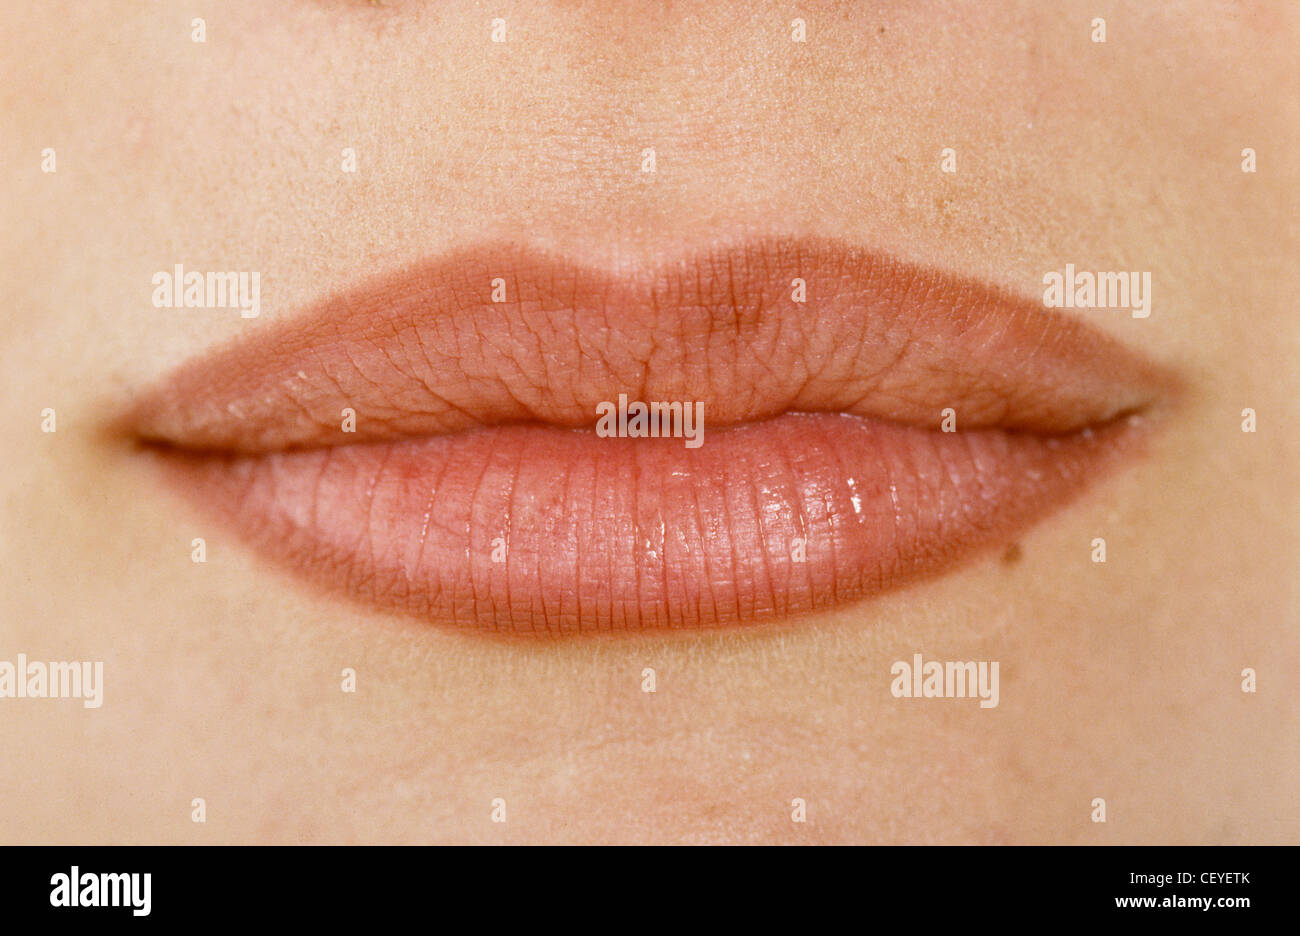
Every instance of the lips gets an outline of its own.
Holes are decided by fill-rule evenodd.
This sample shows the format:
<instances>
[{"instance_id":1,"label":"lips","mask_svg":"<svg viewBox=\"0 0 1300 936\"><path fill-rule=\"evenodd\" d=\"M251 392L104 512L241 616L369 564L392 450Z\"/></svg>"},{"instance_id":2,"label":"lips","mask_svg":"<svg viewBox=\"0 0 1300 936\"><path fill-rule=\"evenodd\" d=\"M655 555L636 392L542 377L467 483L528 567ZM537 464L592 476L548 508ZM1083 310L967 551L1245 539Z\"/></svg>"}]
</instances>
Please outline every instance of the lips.
<instances>
[{"instance_id":1,"label":"lips","mask_svg":"<svg viewBox=\"0 0 1300 936\"><path fill-rule=\"evenodd\" d=\"M131 410L126 424L162 456L183 490L240 530L254 547L326 588L435 622L537 632L752 624L851 602L943 570L1013 537L1138 448L1152 421L1142 417L1169 397L1174 383L1166 373L1083 324L1000 290L834 242L778 240L745 244L653 267L592 269L538 251L494 246L433 261L335 296L287 322L183 367ZM599 410L622 396L635 401L701 403L707 430L698 449L677 438L606 438L595 431Z\"/></svg>"}]
</instances>

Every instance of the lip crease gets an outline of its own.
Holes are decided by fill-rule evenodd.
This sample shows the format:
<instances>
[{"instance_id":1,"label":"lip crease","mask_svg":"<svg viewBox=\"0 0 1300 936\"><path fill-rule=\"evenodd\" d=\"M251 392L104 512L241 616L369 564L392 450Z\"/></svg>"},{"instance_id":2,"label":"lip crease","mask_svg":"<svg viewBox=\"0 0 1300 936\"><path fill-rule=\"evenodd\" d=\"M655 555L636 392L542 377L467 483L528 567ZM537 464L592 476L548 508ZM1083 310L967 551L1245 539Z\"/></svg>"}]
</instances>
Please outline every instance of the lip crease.
<instances>
[{"instance_id":1,"label":"lip crease","mask_svg":"<svg viewBox=\"0 0 1300 936\"><path fill-rule=\"evenodd\" d=\"M432 621L531 633L752 624L841 605L938 573L1009 540L1143 447L1156 411L1176 393L1175 377L1092 328L1003 290L830 240L771 239L735 245L653 266L586 267L543 251L489 244L374 280L184 366L146 395L124 418L129 432L158 454L181 489L271 557L331 590ZM707 430L698 449L677 438L603 438L594 431L598 406L621 396L640 401L701 401ZM957 432L940 431L945 409L955 412ZM345 408L355 412L355 431L343 431Z\"/></svg>"}]
</instances>

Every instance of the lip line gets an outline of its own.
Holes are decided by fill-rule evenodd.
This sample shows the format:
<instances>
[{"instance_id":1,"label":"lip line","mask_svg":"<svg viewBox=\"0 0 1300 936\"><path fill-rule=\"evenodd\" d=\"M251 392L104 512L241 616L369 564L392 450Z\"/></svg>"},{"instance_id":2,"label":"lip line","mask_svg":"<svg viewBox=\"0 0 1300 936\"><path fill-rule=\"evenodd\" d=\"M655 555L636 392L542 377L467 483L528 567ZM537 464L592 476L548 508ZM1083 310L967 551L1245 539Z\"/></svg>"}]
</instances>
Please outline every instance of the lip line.
<instances>
[{"instance_id":1,"label":"lip line","mask_svg":"<svg viewBox=\"0 0 1300 936\"><path fill-rule=\"evenodd\" d=\"M145 444L196 451L265 452L439 435L482 424L533 422L576 428L595 422L594 403L602 399L703 400L712 427L755 422L789 412L839 412L937 429L942 408L952 404L964 428L1002 428L1062 435L1170 401L1181 384L1174 375L1085 324L1006 291L828 240L775 240L728 247L714 253L610 274L531 249L495 244L428 261L336 293L298 315L185 363L126 412L118 425ZM793 379L747 409L736 409L739 393L762 394L754 385L700 387L711 367L703 357L721 343L725 363L753 368L792 331L799 347L784 356L786 370L804 369L803 387ZM864 348L881 347L846 363L841 350L818 343L808 309ZM794 272L804 274L812 301L801 306L772 299ZM817 295L817 287L847 273L859 274L861 294ZM572 404L547 383L552 375L585 371L586 387L568 389ZM843 393L804 354L829 356L842 383L857 381L854 393ZM955 377L928 372L964 366L955 350L963 342L983 371ZM355 404L360 432L346 434L334 425L341 408ZM487 302L494 271L507 283L507 303ZM635 348L616 363L602 362L599 355L623 353L619 338L648 354L639 361ZM771 259L776 270L758 285L744 279ZM691 292L692 265L716 280ZM572 290L572 309L563 309L563 279ZM583 349L583 326L597 334ZM514 296L527 289L533 309ZM889 321L871 332L873 316ZM293 380L308 377L306 394ZM905 392L920 398L889 402ZM918 378L935 384L917 390Z\"/></svg>"},{"instance_id":2,"label":"lip line","mask_svg":"<svg viewBox=\"0 0 1300 936\"><path fill-rule=\"evenodd\" d=\"M123 417L127 432L157 454L182 491L272 559L362 603L433 620L519 633L727 626L782 620L844 604L935 575L1009 540L1143 447L1151 420L1119 418L1174 402L1179 380L1091 327L1006 292L828 241L767 241L612 276L534 251L497 246L419 265L329 298L302 315L184 364ZM622 392L642 401L704 399L711 443L691 450L675 439L596 439L593 402ZM805 274L815 307L780 306L774 297L794 272ZM515 305L489 303L487 273L514 274ZM362 432L347 435L331 420L353 402ZM959 432L938 431L945 404L956 404ZM865 412L844 412L844 398L864 402Z\"/></svg>"}]
</instances>

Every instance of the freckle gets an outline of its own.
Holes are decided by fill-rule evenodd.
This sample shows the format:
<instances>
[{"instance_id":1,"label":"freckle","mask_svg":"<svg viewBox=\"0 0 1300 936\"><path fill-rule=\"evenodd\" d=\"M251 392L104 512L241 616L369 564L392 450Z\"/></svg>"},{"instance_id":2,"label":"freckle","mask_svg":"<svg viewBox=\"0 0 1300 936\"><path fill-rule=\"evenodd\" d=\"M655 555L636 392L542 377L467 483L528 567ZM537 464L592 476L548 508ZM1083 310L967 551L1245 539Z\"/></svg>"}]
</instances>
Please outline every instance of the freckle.
<instances>
[{"instance_id":1,"label":"freckle","mask_svg":"<svg viewBox=\"0 0 1300 936\"><path fill-rule=\"evenodd\" d=\"M1017 563L1022 557L1022 550L1019 543L1014 543L1007 547L1002 556L1002 563L1010 565Z\"/></svg>"}]
</instances>

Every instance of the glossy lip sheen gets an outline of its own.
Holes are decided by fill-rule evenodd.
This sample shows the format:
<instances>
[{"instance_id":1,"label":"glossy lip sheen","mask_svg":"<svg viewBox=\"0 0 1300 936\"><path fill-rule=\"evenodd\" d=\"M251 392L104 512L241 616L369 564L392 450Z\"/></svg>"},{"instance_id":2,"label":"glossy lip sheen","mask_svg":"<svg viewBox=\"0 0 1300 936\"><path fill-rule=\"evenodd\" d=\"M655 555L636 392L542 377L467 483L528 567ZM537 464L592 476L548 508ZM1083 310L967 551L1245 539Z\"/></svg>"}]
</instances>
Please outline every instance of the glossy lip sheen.
<instances>
[{"instance_id":1,"label":"glossy lip sheen","mask_svg":"<svg viewBox=\"0 0 1300 936\"><path fill-rule=\"evenodd\" d=\"M743 624L831 607L943 570L984 547L999 545L1090 482L1145 435L1141 413L1167 398L1174 384L1166 374L1085 325L999 290L830 241L771 240L737 246L651 268L591 269L539 252L498 245L432 262L334 297L297 318L184 367L129 414L131 432L163 453L186 491L228 518L267 553L363 601L440 621L531 632ZM596 405L624 394L641 401L704 401L704 446L688 450L681 439L607 439L594 435ZM939 432L942 410L955 409L960 432ZM355 433L340 429L347 406L357 412ZM505 281L506 302L492 302L493 279ZM794 279L805 280L806 302L792 301Z\"/></svg>"}]
</instances>

